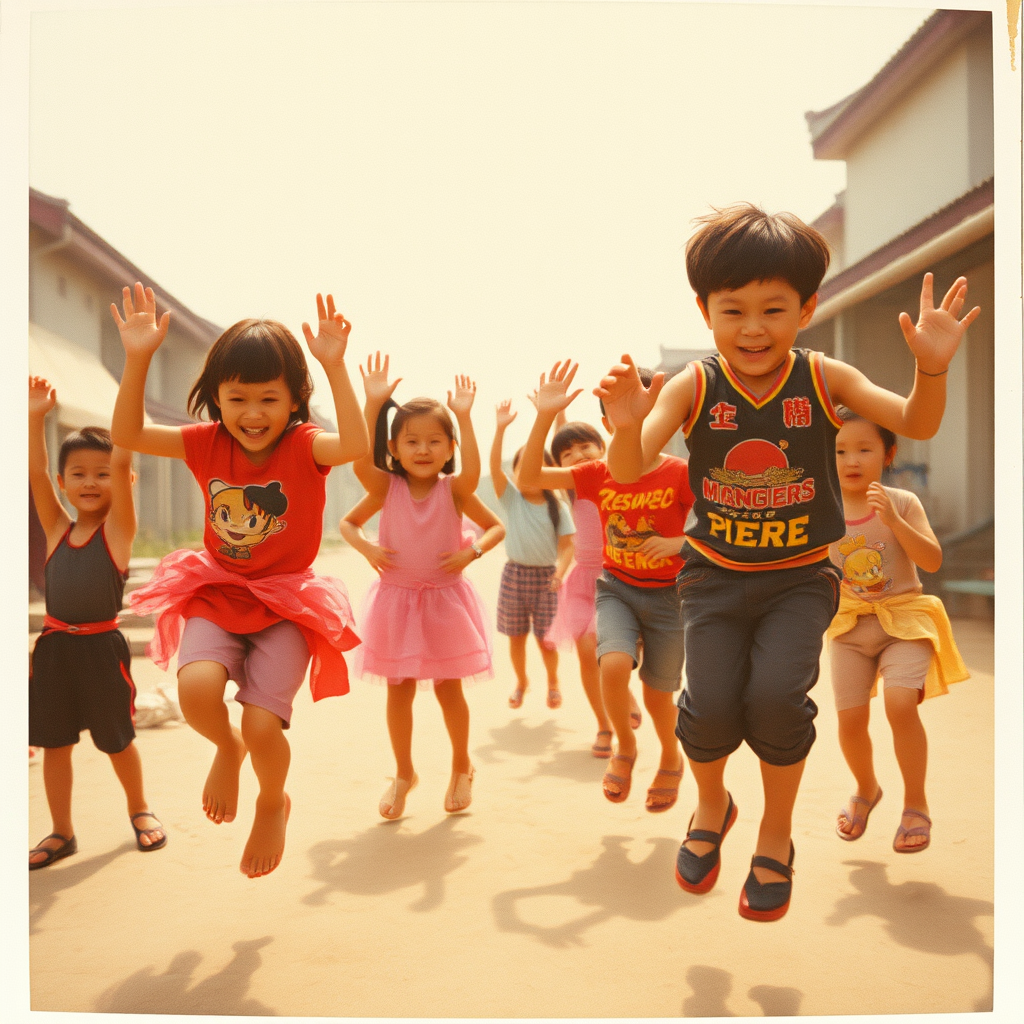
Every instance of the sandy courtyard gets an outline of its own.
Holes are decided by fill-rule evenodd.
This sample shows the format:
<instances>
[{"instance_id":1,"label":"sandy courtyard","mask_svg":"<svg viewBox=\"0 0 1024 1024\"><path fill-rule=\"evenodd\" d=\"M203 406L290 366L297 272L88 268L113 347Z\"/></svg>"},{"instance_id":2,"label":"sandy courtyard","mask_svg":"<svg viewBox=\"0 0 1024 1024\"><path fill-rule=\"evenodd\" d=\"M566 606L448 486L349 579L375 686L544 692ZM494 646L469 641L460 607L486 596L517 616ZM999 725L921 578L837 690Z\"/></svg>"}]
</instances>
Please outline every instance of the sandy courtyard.
<instances>
[{"instance_id":1,"label":"sandy courtyard","mask_svg":"<svg viewBox=\"0 0 1024 1024\"><path fill-rule=\"evenodd\" d=\"M625 805L611 805L600 792L604 764L588 754L595 731L573 657L562 656L563 708L545 708L539 658L531 651L534 684L520 712L506 707L513 679L502 637L498 639L495 680L467 688L472 717L471 750L477 772L470 811L449 817L442 809L450 752L437 703L428 691L417 696L414 750L421 781L399 822L381 820L376 807L392 769L381 688L354 679L351 694L312 705L307 687L296 702L289 790L294 803L284 861L272 876L250 881L236 870L253 811L254 776L244 765L239 820L217 828L203 817L199 796L213 748L183 724L139 732L149 798L171 835L165 851L138 854L109 761L84 737L75 758L75 818L80 853L29 877L32 1010L133 1013L369 1017L650 1017L986 1011L993 1001L993 631L991 623L957 619L953 627L973 678L922 707L930 744L929 796L935 825L932 847L921 855L897 856L891 848L903 795L887 726L877 701L873 728L879 777L886 793L859 843L841 843L832 828L852 785L839 751L827 672L816 687L819 739L810 757L796 810L794 899L787 917L772 925L743 921L735 909L751 856L762 801L756 760L745 746L732 758L726 777L741 814L724 847L718 886L707 896L688 895L673 881L673 863L696 797L688 771L676 807L664 815L646 814L642 802L656 765L654 733L647 718L641 727L633 791ZM373 574L358 554L335 548L316 567L346 580L357 609ZM50 831L40 768L29 774L29 846ZM493 611L502 559L499 549L469 571ZM138 658L135 677L142 691L173 680Z\"/></svg>"}]
</instances>

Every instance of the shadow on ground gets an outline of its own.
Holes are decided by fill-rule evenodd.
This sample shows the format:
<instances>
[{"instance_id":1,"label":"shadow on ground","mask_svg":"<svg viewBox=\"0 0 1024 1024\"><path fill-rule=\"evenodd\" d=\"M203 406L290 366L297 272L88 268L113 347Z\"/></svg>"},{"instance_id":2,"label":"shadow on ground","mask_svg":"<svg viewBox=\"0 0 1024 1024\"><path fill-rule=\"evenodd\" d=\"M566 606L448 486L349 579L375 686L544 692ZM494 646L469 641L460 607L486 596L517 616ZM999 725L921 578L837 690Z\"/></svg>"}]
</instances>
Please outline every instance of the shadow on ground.
<instances>
[{"instance_id":1,"label":"shadow on ground","mask_svg":"<svg viewBox=\"0 0 1024 1024\"><path fill-rule=\"evenodd\" d=\"M416 834L407 830L401 821L380 823L350 839L326 840L311 847L309 853L313 868L312 877L322 884L302 899L309 906L324 906L334 892L368 896L377 896L416 886L422 886L422 896L407 909L420 912L430 911L442 904L445 897L445 877L469 859L460 852L483 841L479 836L459 830L460 817L448 817L422 833Z\"/></svg>"},{"instance_id":2,"label":"shadow on ground","mask_svg":"<svg viewBox=\"0 0 1024 1024\"><path fill-rule=\"evenodd\" d=\"M653 921L667 918L682 906L672 871L679 840L667 838L647 839L653 848L639 865L628 858L627 851L631 838L624 836L605 836L602 840L603 850L591 866L575 872L562 882L511 890L495 895L492 906L497 925L503 931L530 935L545 944L555 947L585 946L584 935L590 928L617 917L639 921ZM555 926L533 924L521 917L521 904L525 901L546 897L568 897L584 908L595 908Z\"/></svg>"},{"instance_id":3,"label":"shadow on ground","mask_svg":"<svg viewBox=\"0 0 1024 1024\"><path fill-rule=\"evenodd\" d=\"M895 885L888 880L886 864L855 859L843 863L853 868L848 879L858 891L839 900L825 923L840 927L856 917L871 916L880 919L892 940L906 947L930 954L947 956L976 955L985 966L990 980L988 993L974 1004L975 1013L991 1011L993 1004L992 979L993 951L974 922L975 917L993 916L994 908L992 902L951 895L934 882L910 881Z\"/></svg>"},{"instance_id":4,"label":"shadow on ground","mask_svg":"<svg viewBox=\"0 0 1024 1024\"><path fill-rule=\"evenodd\" d=\"M233 943L234 957L223 969L194 984L193 977L203 958L199 952L191 950L177 954L164 972L155 975L153 967L144 968L104 992L96 1002L95 1011L102 1013L197 1014L210 1015L277 1015L275 1010L256 1000L246 996L254 975L262 964L261 949L273 941L271 936Z\"/></svg>"},{"instance_id":5,"label":"shadow on ground","mask_svg":"<svg viewBox=\"0 0 1024 1024\"><path fill-rule=\"evenodd\" d=\"M129 842L105 854L87 859L70 859L56 862L54 866L29 872L30 925L30 935L36 932L41 921L56 904L63 890L75 888L124 854L135 851L135 844Z\"/></svg>"},{"instance_id":6,"label":"shadow on ground","mask_svg":"<svg viewBox=\"0 0 1024 1024\"><path fill-rule=\"evenodd\" d=\"M558 733L568 731L561 728L555 719L548 719L536 726L530 726L521 718L512 718L504 725L490 730L490 742L474 749L473 756L484 763L493 764L502 763L505 759L499 755L507 754L537 758L559 749L561 745L558 739Z\"/></svg>"}]
</instances>

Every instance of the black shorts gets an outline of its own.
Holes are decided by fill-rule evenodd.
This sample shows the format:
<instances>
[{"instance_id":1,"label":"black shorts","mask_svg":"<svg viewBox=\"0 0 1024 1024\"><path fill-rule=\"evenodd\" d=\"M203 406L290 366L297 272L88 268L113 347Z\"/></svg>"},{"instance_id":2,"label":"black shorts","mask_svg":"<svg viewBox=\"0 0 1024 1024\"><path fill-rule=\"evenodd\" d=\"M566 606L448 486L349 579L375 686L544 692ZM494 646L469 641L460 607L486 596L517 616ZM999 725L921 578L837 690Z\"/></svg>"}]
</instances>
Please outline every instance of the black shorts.
<instances>
[{"instance_id":1,"label":"black shorts","mask_svg":"<svg viewBox=\"0 0 1024 1024\"><path fill-rule=\"evenodd\" d=\"M698 557L688 558L676 581L682 604L687 682L679 701L677 732L688 758L705 763L729 755L745 740L761 761L777 766L793 765L806 757L814 741L817 707L807 693L817 681L824 633L837 610L841 573L827 560L803 567L745 572L722 568Z\"/></svg>"},{"instance_id":2,"label":"black shorts","mask_svg":"<svg viewBox=\"0 0 1024 1024\"><path fill-rule=\"evenodd\" d=\"M78 742L82 729L88 729L97 748L107 754L116 754L125 749L135 737L134 712L135 687L130 674L130 650L122 632L116 630L82 637L62 632L46 633L38 639L31 661L29 688L29 744L46 748L69 746Z\"/></svg>"}]
</instances>

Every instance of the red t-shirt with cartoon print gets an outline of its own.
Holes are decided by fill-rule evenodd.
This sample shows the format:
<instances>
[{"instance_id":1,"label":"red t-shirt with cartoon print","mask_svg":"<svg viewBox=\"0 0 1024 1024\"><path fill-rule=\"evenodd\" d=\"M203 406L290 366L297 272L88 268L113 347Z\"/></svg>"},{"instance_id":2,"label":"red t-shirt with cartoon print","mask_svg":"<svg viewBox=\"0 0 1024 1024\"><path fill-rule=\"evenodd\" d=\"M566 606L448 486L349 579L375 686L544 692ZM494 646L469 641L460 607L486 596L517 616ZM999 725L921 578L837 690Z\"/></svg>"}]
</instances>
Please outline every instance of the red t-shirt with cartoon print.
<instances>
[{"instance_id":1,"label":"red t-shirt with cartoon print","mask_svg":"<svg viewBox=\"0 0 1024 1024\"><path fill-rule=\"evenodd\" d=\"M207 503L203 545L223 568L247 577L261 577L307 570L317 555L321 541L326 477L331 467L318 465L312 457L312 440L321 428L305 422L287 429L266 462L255 466L221 423L190 424L182 428L186 464L198 482ZM217 588L205 587L198 591L185 608L184 617L204 617L232 633L255 633L281 620L242 586Z\"/></svg>"},{"instance_id":2,"label":"red t-shirt with cartoon print","mask_svg":"<svg viewBox=\"0 0 1024 1024\"><path fill-rule=\"evenodd\" d=\"M597 507L600 515L603 535L603 567L630 586L659 587L672 583L684 562L677 554L667 558L652 558L639 550L645 540L653 536L671 537L682 536L687 515L693 502L693 495L689 486L687 461L674 456L663 456L661 463L634 483L620 483L614 480L603 461L590 461L571 467L576 497L591 500Z\"/></svg>"}]
</instances>

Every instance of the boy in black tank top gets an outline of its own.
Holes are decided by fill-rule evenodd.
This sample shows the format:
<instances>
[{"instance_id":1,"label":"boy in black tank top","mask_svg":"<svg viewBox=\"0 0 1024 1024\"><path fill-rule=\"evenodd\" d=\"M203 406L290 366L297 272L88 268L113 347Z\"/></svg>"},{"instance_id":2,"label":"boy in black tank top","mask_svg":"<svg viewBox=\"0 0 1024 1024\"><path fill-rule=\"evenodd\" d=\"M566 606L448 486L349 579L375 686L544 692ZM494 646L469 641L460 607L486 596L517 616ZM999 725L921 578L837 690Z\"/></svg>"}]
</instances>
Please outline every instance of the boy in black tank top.
<instances>
[{"instance_id":1,"label":"boy in black tank top","mask_svg":"<svg viewBox=\"0 0 1024 1024\"><path fill-rule=\"evenodd\" d=\"M130 452L112 446L108 431L90 426L71 434L60 447L58 483L78 515L73 522L64 509L50 478L45 437L45 417L56 403L56 392L45 379L29 377L29 471L32 496L46 539L46 621L32 655L29 685L29 744L44 748L43 773L54 831L29 852L29 870L39 869L78 851L71 815L72 752L82 729L88 729L97 748L107 753L126 794L128 811L139 851L149 852L165 846L168 838L159 820L151 813L144 795L141 762L134 740L134 686L130 673L130 651L117 623L136 526Z\"/></svg>"},{"instance_id":2,"label":"boy in black tank top","mask_svg":"<svg viewBox=\"0 0 1024 1024\"><path fill-rule=\"evenodd\" d=\"M726 758L745 740L760 758L765 806L751 869L740 896L740 915L762 921L779 919L789 907L793 859L790 823L805 759L814 739L815 706L807 694L817 678L822 636L837 607L839 578L828 560L828 544L843 535L843 514L835 468L834 440L840 424L833 401L903 436L926 439L937 432L945 405L945 375L964 332L981 311L976 307L959 320L966 298L966 279L955 280L938 308L933 307L932 274L925 274L917 325L903 312L899 324L916 361L914 388L907 399L874 385L852 366L794 346L798 331L810 323L830 254L824 237L791 214L768 215L748 203L709 214L687 245L687 273L718 353L689 365L666 385L661 373L645 390L628 355L595 389L616 428L608 452L608 465L616 480L634 481L646 460L682 428L688 439L690 484L696 499L686 526L685 565L676 580L682 603L687 682L681 698L677 729L698 785L698 806L677 859L676 881L690 892L707 892L718 878L720 844L738 813L724 784Z\"/></svg>"}]
</instances>

